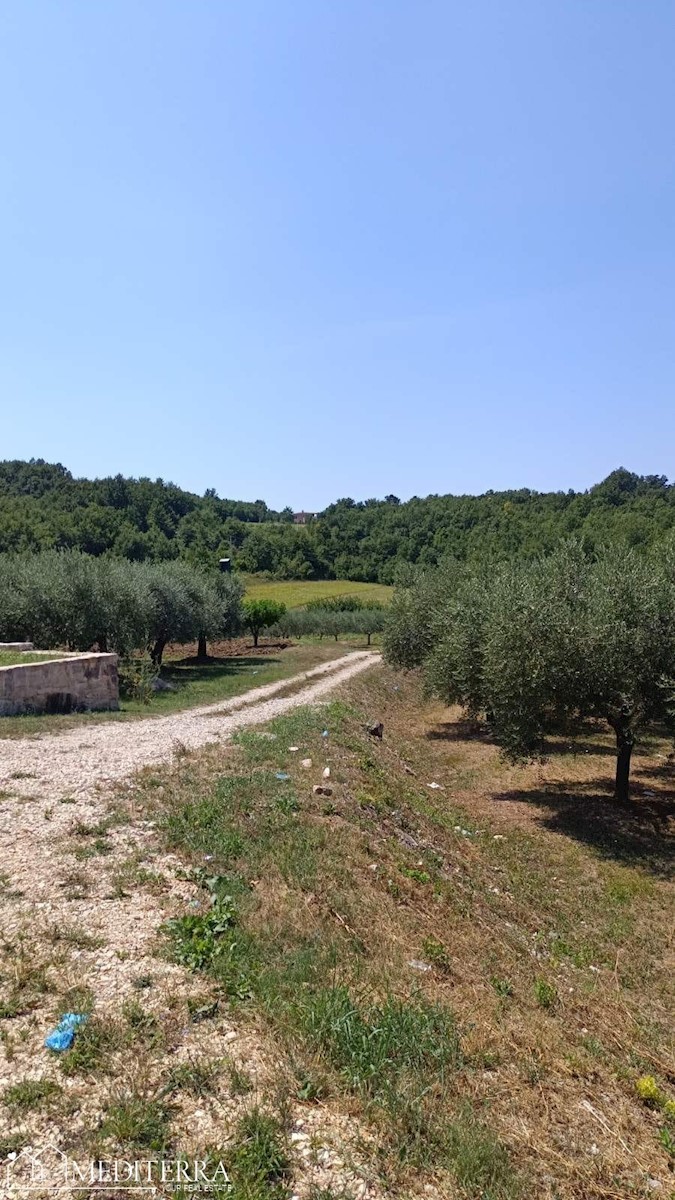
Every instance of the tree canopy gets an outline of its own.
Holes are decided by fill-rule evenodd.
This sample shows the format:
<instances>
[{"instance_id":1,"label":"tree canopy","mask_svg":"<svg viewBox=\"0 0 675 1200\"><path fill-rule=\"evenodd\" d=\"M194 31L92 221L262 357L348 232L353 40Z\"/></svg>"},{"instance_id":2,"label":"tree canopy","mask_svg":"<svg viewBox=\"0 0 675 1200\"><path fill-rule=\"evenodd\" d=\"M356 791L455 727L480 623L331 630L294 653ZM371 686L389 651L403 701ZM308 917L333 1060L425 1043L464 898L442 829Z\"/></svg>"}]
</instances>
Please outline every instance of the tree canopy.
<instances>
[{"instance_id":1,"label":"tree canopy","mask_svg":"<svg viewBox=\"0 0 675 1200\"><path fill-rule=\"evenodd\" d=\"M75 479L63 465L34 460L0 462L0 553L74 548L95 556L108 555L149 563L176 559L212 567L219 557L230 557L239 570L254 573L265 572L276 578L343 578L373 582L393 583L402 564L437 565L447 558L471 564L487 560L530 559L552 550L562 539L574 535L582 538L588 554L607 544L646 548L662 539L675 525L675 487L662 475L640 476L621 468L587 491L541 493L525 489L486 493L480 496L434 495L402 502L392 493L383 500L341 498L306 526L293 525L291 508L273 512L264 502L222 499L210 488L201 497L160 479L129 479L120 475L99 480Z\"/></svg>"}]
</instances>

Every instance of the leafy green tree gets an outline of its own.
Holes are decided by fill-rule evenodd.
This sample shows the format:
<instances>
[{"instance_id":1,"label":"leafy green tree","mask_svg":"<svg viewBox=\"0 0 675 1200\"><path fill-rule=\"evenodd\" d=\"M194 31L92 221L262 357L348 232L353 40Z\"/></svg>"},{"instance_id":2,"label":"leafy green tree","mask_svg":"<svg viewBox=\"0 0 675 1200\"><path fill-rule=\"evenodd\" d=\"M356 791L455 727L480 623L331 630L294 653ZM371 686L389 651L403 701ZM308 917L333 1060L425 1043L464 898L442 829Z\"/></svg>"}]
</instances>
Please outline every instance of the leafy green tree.
<instances>
[{"instance_id":1,"label":"leafy green tree","mask_svg":"<svg viewBox=\"0 0 675 1200\"><path fill-rule=\"evenodd\" d=\"M286 608L284 604L267 599L243 601L243 622L250 631L253 637L254 647L258 646L259 636L262 630L278 623L284 615Z\"/></svg>"}]
</instances>

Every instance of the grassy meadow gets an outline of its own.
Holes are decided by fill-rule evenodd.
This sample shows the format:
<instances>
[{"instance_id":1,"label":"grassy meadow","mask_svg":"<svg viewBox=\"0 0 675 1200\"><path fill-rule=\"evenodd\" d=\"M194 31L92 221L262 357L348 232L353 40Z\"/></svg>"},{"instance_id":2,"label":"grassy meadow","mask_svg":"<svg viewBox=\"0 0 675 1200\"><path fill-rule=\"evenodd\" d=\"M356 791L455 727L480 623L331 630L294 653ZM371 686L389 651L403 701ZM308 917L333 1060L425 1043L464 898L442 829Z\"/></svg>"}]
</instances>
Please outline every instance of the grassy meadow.
<instances>
[{"instance_id":1,"label":"grassy meadow","mask_svg":"<svg viewBox=\"0 0 675 1200\"><path fill-rule=\"evenodd\" d=\"M375 600L385 604L389 602L393 588L382 584L356 582L345 580L297 581L262 581L254 576L244 576L247 599L269 599L285 604L289 609L302 607L313 600L344 596L355 596L363 600Z\"/></svg>"},{"instance_id":2,"label":"grassy meadow","mask_svg":"<svg viewBox=\"0 0 675 1200\"><path fill-rule=\"evenodd\" d=\"M356 1162L379 1196L513 1200L533 1196L554 1200L608 1200L669 1194L675 1162L675 1062L672 1043L673 975L672 780L663 765L669 744L655 740L635 755L635 805L627 812L612 801L613 750L609 739L594 728L574 742L554 740L545 764L509 767L489 739L450 710L422 701L417 679L382 668L352 682L343 697L323 710L300 709L257 731L242 732L223 758L222 748L186 755L173 770L154 771L135 791L135 805L158 825L161 849L179 857L197 895L163 930L167 952L190 972L217 1037L218 1012L233 1013L238 1026L262 1041L270 1068L251 1094L274 1122L274 1159L287 1165L275 1188L250 1195L291 1195L292 1131L320 1117L343 1131L342 1159ZM216 1109L231 1086L224 1065L209 1061L211 1095L201 1102ZM364 731L373 719L385 723L382 742ZM330 793L312 791L328 765ZM327 1190L311 1196L352 1196L352 1192Z\"/></svg>"}]
</instances>

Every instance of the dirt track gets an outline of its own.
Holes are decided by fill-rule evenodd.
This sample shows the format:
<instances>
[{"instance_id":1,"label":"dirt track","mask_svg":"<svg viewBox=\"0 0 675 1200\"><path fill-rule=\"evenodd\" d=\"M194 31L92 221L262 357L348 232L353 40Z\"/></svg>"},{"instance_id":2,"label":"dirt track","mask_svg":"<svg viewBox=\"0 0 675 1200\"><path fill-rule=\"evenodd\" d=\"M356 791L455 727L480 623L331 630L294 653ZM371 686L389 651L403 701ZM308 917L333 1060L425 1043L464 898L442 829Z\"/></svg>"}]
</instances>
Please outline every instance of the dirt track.
<instances>
[{"instance_id":1,"label":"dirt track","mask_svg":"<svg viewBox=\"0 0 675 1200\"><path fill-rule=\"evenodd\" d=\"M7 789L16 795L35 796L47 801L92 794L96 785L120 779L149 764L169 760L178 746L193 748L228 737L235 729L267 721L295 706L319 700L333 688L379 660L379 654L360 650L325 663L307 672L254 689L226 701L190 709L172 715L127 722L110 721L58 734L3 741L0 745L0 791ZM305 682L309 685L288 696L278 697L278 693Z\"/></svg>"}]
</instances>

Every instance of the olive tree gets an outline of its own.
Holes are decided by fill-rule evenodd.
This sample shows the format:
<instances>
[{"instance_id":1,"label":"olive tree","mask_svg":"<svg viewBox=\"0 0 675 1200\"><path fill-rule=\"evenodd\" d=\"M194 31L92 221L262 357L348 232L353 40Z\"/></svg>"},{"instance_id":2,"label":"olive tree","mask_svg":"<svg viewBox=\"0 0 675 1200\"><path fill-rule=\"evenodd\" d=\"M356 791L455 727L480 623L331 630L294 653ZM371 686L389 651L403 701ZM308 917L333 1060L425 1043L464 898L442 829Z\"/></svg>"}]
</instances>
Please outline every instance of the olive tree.
<instances>
[{"instance_id":1,"label":"olive tree","mask_svg":"<svg viewBox=\"0 0 675 1200\"><path fill-rule=\"evenodd\" d=\"M664 680L675 678L675 590L672 552L647 555L614 547L591 561L580 544L564 543L548 557L466 576L446 601L426 606L424 588L420 589L420 630L415 631L416 587L401 599L384 647L391 661L403 665L422 663L428 688L449 703L459 703L472 715L485 714L500 745L511 758L532 756L541 750L546 734L589 717L605 720L615 734L617 750L615 793L618 800L628 800L631 754L638 731L649 722L667 717L668 698Z\"/></svg>"}]
</instances>

